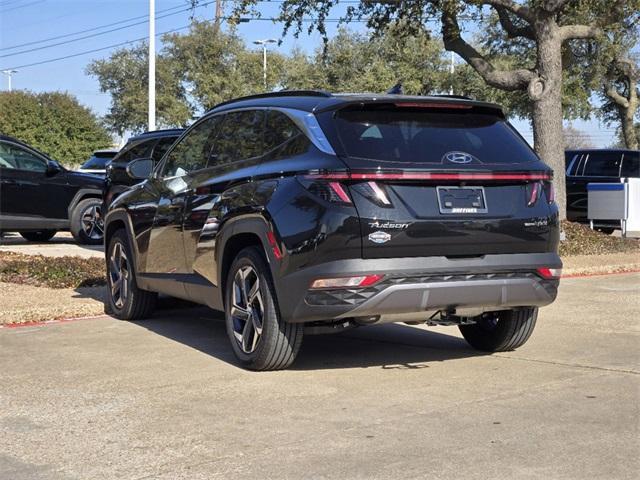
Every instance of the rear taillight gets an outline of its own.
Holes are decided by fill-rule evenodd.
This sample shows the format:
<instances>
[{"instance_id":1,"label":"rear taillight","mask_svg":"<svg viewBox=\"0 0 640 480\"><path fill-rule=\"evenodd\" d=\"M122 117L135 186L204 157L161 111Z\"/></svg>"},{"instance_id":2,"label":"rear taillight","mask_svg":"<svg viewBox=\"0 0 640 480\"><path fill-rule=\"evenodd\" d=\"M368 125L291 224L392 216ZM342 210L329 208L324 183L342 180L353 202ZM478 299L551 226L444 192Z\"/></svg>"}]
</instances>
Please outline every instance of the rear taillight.
<instances>
[{"instance_id":1,"label":"rear taillight","mask_svg":"<svg viewBox=\"0 0 640 480\"><path fill-rule=\"evenodd\" d=\"M549 204L551 204L555 202L555 190L552 182L550 181L543 181L543 186L545 194L546 199Z\"/></svg>"},{"instance_id":2,"label":"rear taillight","mask_svg":"<svg viewBox=\"0 0 640 480\"><path fill-rule=\"evenodd\" d=\"M536 271L538 275L545 279L559 279L562 273L562 269L560 268L538 267Z\"/></svg>"},{"instance_id":3,"label":"rear taillight","mask_svg":"<svg viewBox=\"0 0 640 480\"><path fill-rule=\"evenodd\" d=\"M368 274L370 275L365 275L346 277L342 277L318 279L313 282L310 287L312 289L343 288L355 288L372 286L380 281L385 276L381 274Z\"/></svg>"},{"instance_id":4,"label":"rear taillight","mask_svg":"<svg viewBox=\"0 0 640 480\"><path fill-rule=\"evenodd\" d=\"M537 201L540 195L541 190L541 186L540 182L535 182L531 183L527 183L526 188L527 206L532 207Z\"/></svg>"},{"instance_id":5,"label":"rear taillight","mask_svg":"<svg viewBox=\"0 0 640 480\"><path fill-rule=\"evenodd\" d=\"M301 181L302 185L313 195L322 199L328 202L334 203L351 204L352 202L345 186L336 180L313 178L304 177Z\"/></svg>"}]
</instances>

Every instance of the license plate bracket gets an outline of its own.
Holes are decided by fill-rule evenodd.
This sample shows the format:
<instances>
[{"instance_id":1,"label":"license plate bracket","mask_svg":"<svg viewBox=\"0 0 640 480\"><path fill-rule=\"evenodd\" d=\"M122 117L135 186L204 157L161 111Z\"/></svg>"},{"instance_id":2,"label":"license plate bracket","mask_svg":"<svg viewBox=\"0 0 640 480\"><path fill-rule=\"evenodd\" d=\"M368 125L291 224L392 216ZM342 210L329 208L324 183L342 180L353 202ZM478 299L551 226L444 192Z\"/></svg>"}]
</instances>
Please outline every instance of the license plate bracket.
<instances>
[{"instance_id":1,"label":"license plate bracket","mask_svg":"<svg viewBox=\"0 0 640 480\"><path fill-rule=\"evenodd\" d=\"M441 186L436 187L438 199L439 209L441 214L470 215L487 213L487 208L486 199L483 187L474 187Z\"/></svg>"}]
</instances>

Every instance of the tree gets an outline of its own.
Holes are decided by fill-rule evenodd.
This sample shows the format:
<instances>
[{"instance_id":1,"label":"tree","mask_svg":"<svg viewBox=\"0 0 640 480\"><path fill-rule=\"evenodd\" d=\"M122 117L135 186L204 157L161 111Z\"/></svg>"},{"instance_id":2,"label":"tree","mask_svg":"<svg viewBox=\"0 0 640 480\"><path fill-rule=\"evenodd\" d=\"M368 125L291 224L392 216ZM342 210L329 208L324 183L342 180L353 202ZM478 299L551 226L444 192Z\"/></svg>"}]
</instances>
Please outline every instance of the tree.
<instances>
[{"instance_id":1,"label":"tree","mask_svg":"<svg viewBox=\"0 0 640 480\"><path fill-rule=\"evenodd\" d=\"M444 47L458 54L491 86L502 90L525 92L530 103L536 153L555 169L555 185L561 218L565 218L564 154L562 144L562 113L563 46L573 39L593 39L619 27L622 19L639 15L640 0L448 0L422 0L395 2L376 2L363 0L349 7L343 21L366 18L368 27L379 32L398 19L405 21L409 27L425 24L426 20L438 15L441 22ZM460 16L472 14L483 8L491 8L498 17L500 27L509 38L529 41L535 52L534 63L526 67L506 68L495 64L480 51L463 38L459 22ZM314 27L326 37L325 21L336 2L332 0L283 0L279 20L284 21L284 32L294 27L294 33L299 35L310 16L313 20L310 28ZM251 10L257 0L238 0L235 13L237 17Z\"/></svg>"},{"instance_id":2,"label":"tree","mask_svg":"<svg viewBox=\"0 0 640 480\"><path fill-rule=\"evenodd\" d=\"M586 149L594 147L590 136L585 132L579 130L575 128L571 125L570 125L563 128L563 137L564 141L563 144L564 150Z\"/></svg>"},{"instance_id":3,"label":"tree","mask_svg":"<svg viewBox=\"0 0 640 480\"><path fill-rule=\"evenodd\" d=\"M97 149L111 147L113 140L94 113L88 108L81 105L75 97L67 93L59 92L32 93L27 91L14 91L12 92L0 92L0 133L15 137L48 154L53 158L68 166L76 166L83 162Z\"/></svg>"},{"instance_id":4,"label":"tree","mask_svg":"<svg viewBox=\"0 0 640 480\"><path fill-rule=\"evenodd\" d=\"M617 119L620 123L620 128L625 146L630 149L639 149L640 139L634 125L640 109L640 65L629 56L620 55L612 61L604 78L603 91L608 101L603 106L603 116L608 123Z\"/></svg>"},{"instance_id":5,"label":"tree","mask_svg":"<svg viewBox=\"0 0 640 480\"><path fill-rule=\"evenodd\" d=\"M102 92L110 92L112 101L109 110L105 117L105 122L109 128L121 136L128 130L135 132L145 131L147 127L148 97L147 81L148 77L148 48L144 42L129 48L124 48L116 51L107 59L93 61L86 69L87 73L97 77ZM175 63L159 54L156 64L156 97L157 121L160 126L183 126L191 119L193 111L186 98L186 93L182 84L182 72L176 68Z\"/></svg>"}]
</instances>

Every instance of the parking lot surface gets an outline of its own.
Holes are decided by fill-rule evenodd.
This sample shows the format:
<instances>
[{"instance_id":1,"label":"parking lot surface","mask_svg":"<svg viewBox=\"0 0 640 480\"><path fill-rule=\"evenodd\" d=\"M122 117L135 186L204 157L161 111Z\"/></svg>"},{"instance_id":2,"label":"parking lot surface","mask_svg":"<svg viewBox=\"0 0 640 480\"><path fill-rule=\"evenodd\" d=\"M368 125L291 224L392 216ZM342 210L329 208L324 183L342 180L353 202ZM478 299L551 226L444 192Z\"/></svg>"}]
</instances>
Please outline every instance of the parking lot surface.
<instances>
[{"instance_id":1,"label":"parking lot surface","mask_svg":"<svg viewBox=\"0 0 640 480\"><path fill-rule=\"evenodd\" d=\"M54 257L69 256L80 256L85 258L94 257L100 258L104 257L103 246L101 245L94 246L78 244L69 232L58 232L50 241L42 243L34 242L29 242L24 239L17 233L6 233L0 239L0 251L10 251L25 254L50 256Z\"/></svg>"},{"instance_id":2,"label":"parking lot surface","mask_svg":"<svg viewBox=\"0 0 640 480\"><path fill-rule=\"evenodd\" d=\"M427 328L396 325L364 328L336 336L306 337L299 359L289 371L258 373L243 371L234 362L222 320L208 309L195 308L160 312L151 321L124 322L105 317L56 325L0 329L1 383L0 410L0 479L61 479L372 478L637 479L640 468L640 274L627 274L563 280L558 302L542 310L532 339L518 351L488 356L469 349L454 327Z\"/></svg>"}]
</instances>

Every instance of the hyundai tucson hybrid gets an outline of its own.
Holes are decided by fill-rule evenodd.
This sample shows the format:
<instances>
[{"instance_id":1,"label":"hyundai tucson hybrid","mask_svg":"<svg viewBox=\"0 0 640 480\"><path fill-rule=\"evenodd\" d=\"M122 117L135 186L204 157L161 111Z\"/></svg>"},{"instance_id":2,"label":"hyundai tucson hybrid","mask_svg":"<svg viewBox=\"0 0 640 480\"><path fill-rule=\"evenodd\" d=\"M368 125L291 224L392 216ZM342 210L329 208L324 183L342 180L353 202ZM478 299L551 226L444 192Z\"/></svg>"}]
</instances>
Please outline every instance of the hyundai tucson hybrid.
<instances>
[{"instance_id":1,"label":"hyundai tucson hybrid","mask_svg":"<svg viewBox=\"0 0 640 480\"><path fill-rule=\"evenodd\" d=\"M337 332L357 326L396 322L458 325L465 339L475 348L491 352L515 349L525 343L534 329L539 307L552 303L556 296L561 265L557 252L559 237L558 211L553 198L552 173L504 118L501 108L493 104L458 98L360 94L341 95L310 91L292 91L246 97L216 106L182 134L147 179L115 199L106 216L106 256L110 310L121 319L140 319L152 314L158 293L184 298L225 312L227 334L240 364L257 371L289 367L298 353L304 334Z\"/></svg>"},{"instance_id":2,"label":"hyundai tucson hybrid","mask_svg":"<svg viewBox=\"0 0 640 480\"><path fill-rule=\"evenodd\" d=\"M101 197L103 180L99 176L66 170L60 164L43 153L14 138L0 135L0 232L17 231L27 240L40 242L49 241L59 230L70 230L77 242L84 244L101 244L103 239L103 225L101 211Z\"/></svg>"}]
</instances>

